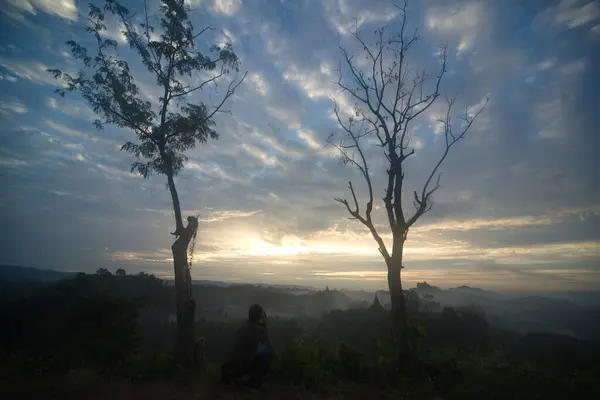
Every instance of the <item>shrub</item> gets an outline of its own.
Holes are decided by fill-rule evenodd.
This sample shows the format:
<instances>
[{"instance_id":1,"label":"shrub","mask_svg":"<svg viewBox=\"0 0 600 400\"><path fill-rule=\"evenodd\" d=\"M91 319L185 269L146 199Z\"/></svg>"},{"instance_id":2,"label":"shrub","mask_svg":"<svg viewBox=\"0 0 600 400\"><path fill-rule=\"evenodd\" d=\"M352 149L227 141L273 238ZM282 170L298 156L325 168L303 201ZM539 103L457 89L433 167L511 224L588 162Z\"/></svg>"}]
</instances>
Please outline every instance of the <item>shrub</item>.
<instances>
[{"instance_id":1,"label":"shrub","mask_svg":"<svg viewBox=\"0 0 600 400\"><path fill-rule=\"evenodd\" d=\"M110 375L118 379L123 379L131 381L169 380L175 377L178 371L178 367L172 355L162 353L150 356L139 354L131 355L121 362L110 371Z\"/></svg>"}]
</instances>

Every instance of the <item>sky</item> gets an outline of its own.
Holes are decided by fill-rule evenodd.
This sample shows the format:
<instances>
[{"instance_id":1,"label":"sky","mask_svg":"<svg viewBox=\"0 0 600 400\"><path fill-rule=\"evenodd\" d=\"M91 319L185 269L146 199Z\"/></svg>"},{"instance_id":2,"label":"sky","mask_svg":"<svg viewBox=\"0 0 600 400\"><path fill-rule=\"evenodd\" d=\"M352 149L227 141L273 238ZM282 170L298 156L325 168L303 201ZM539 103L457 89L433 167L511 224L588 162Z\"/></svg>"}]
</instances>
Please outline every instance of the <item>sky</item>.
<instances>
[{"instance_id":1,"label":"sky","mask_svg":"<svg viewBox=\"0 0 600 400\"><path fill-rule=\"evenodd\" d=\"M587 0L454 0L409 1L407 27L417 29L421 38L406 58L411 68L436 71L439 46L448 45L448 72L441 86L442 94L458 94L457 109L478 107L487 96L490 102L464 140L456 146L444 164L441 187L434 196L434 208L411 228L405 250L403 281L408 288L423 280L442 287L467 285L501 291L600 290L600 170L596 156L599 148L600 56L600 2ZM353 102L336 86L341 60L340 45L360 60L361 48L351 34L356 27L371 42L374 30L389 22L391 30L398 27L399 12L388 0L189 0L191 20L196 28L214 27L197 45L205 53L211 44L231 43L248 75L226 107L231 113L216 116L219 138L189 152L189 161L176 180L185 215L200 215L192 269L194 279L272 283L373 290L386 288L386 268L371 236L333 197L348 197L348 180L353 181L364 209L367 194L359 172L341 163L336 150L326 145L327 136L341 133L332 111L335 98L344 114ZM134 133L113 126L99 132L93 127L94 113L76 93L61 98L52 93L59 85L45 69L58 68L75 73L81 66L69 54L66 40L90 43L85 27L89 3L75 0L8 0L0 3L0 263L60 270L92 272L101 267L172 277L171 245L174 226L170 197L162 175L146 180L130 171L132 155L118 150ZM444 149L437 118L445 112L442 100L423 113L413 128L411 146L416 152L407 162L405 209L412 213L411 192L419 188ZM371 142L365 142L376 196L374 219L385 242L391 240L381 199L385 186L385 158ZM119 41L119 53L129 62L143 97L154 102L160 95L153 78L128 49L116 21L109 20L106 35ZM223 94L223 86L194 94L191 100L214 104ZM149 0L150 23L157 23L158 2ZM131 10L143 10L143 1L125 2Z\"/></svg>"}]
</instances>

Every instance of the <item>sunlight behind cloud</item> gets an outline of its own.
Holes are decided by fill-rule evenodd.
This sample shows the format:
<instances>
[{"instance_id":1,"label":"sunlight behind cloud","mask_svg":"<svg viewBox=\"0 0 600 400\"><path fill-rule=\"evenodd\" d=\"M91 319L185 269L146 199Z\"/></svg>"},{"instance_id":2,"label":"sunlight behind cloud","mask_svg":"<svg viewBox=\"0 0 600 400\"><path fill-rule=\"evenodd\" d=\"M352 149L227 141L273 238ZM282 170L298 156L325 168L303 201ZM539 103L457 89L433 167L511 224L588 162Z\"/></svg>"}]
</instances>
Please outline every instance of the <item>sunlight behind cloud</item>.
<instances>
[{"instance_id":1,"label":"sunlight behind cloud","mask_svg":"<svg viewBox=\"0 0 600 400\"><path fill-rule=\"evenodd\" d=\"M310 240L303 240L294 235L287 235L283 237L280 245L276 245L266 242L260 238L250 238L246 244L247 255L252 256L272 256L276 257L287 256L294 256L312 254L333 254L356 255L369 255L373 251L359 247L351 247L335 242L325 242Z\"/></svg>"}]
</instances>

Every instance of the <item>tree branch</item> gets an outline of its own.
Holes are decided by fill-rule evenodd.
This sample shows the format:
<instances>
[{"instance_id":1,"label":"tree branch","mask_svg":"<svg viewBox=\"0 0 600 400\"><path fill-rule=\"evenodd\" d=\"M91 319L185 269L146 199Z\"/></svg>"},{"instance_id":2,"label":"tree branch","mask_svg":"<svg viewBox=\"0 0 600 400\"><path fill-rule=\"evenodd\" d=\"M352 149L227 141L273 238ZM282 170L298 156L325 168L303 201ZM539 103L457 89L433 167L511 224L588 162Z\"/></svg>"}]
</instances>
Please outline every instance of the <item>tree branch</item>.
<instances>
[{"instance_id":1,"label":"tree branch","mask_svg":"<svg viewBox=\"0 0 600 400\"><path fill-rule=\"evenodd\" d=\"M144 3L146 24L145 25L145 29L147 40L146 47L141 43L136 32L132 32L130 23L128 22L133 16L126 17L125 10L121 7L117 7L111 8L112 12L117 14L120 18L127 32L127 36L131 47L135 47L142 58L144 64L162 80L163 75L160 62L150 45L151 39L150 41L147 7L147 1L145 0ZM150 59L151 55L154 61Z\"/></svg>"},{"instance_id":2,"label":"tree branch","mask_svg":"<svg viewBox=\"0 0 600 400\"><path fill-rule=\"evenodd\" d=\"M235 91L239 86L245 79L247 75L248 72L246 71L241 79L236 82L234 79L228 86L228 88L226 93L222 100L206 118L206 120L208 120L212 118L217 112L220 112L222 107L228 98L232 96L235 92Z\"/></svg>"},{"instance_id":3,"label":"tree branch","mask_svg":"<svg viewBox=\"0 0 600 400\"><path fill-rule=\"evenodd\" d=\"M473 123L486 107L489 101L487 97L483 106L471 117L467 109L463 119L466 124L457 136L452 132L451 113L456 97L447 100L448 105L446 115L443 121L444 125L445 149L442 155L429 175L419 196L415 190L414 195L415 203L418 207L415 213L407 223L407 227L411 226L424 214L430 210L432 205L430 199L431 197L440 186L441 174L438 174L438 170L446 158L451 148L466 135ZM437 173L437 179L436 184L430 190L429 186L433 178Z\"/></svg>"},{"instance_id":4,"label":"tree branch","mask_svg":"<svg viewBox=\"0 0 600 400\"><path fill-rule=\"evenodd\" d=\"M348 127L343 123L339 114L339 108L335 101L334 112L340 126L347 134L351 139L353 143L349 146L344 146L343 144L337 145L332 142L333 146L337 148L343 156L345 161L351 163L357 167L363 176L367 184L369 198L367 203L364 217L360 215L359 205L357 197L351 182L349 182L349 186L355 206L354 211L350 206L347 200L339 198L335 198L335 200L345 205L349 213L353 218L358 220L363 224L368 227L373 237L379 245L379 250L386 260L389 258L389 254L383 241L377 231L372 221L373 197L373 192L371 180L369 173L368 165L359 141L359 136L352 131L352 127L351 118ZM360 158L360 163L358 162L345 151L345 148L353 148L357 150Z\"/></svg>"},{"instance_id":5,"label":"tree branch","mask_svg":"<svg viewBox=\"0 0 600 400\"><path fill-rule=\"evenodd\" d=\"M200 90L207 84L214 82L225 74L222 70L220 73L214 76L214 77L203 82L199 85L198 86L188 90L171 95L171 99L179 97L184 96L198 90Z\"/></svg>"},{"instance_id":6,"label":"tree branch","mask_svg":"<svg viewBox=\"0 0 600 400\"><path fill-rule=\"evenodd\" d=\"M97 41L98 49L98 54L102 63L102 64L110 78L111 84L109 87L112 89L112 94L113 98L119 102L120 97L117 93L115 85L115 80L117 79L108 62L105 55L102 50L102 40L98 31L96 31L95 36ZM128 124L136 129L140 132L151 141L156 144L159 144L148 131L143 129L130 118L115 110L107 104L104 104L103 107L104 108L128 123Z\"/></svg>"},{"instance_id":7,"label":"tree branch","mask_svg":"<svg viewBox=\"0 0 600 400\"><path fill-rule=\"evenodd\" d=\"M402 203L404 177L403 162L416 152L411 143L411 122L428 110L439 99L441 82L447 72L447 50L444 46L439 53L440 65L438 73L429 74L425 71L411 69L407 62L407 51L420 39L416 30L411 37L405 36L407 20L407 5L405 0L403 5L394 5L402 13L398 35L388 34L389 23L375 31L376 38L373 44L367 43L357 29L351 34L362 48L359 56L365 58L368 65L363 68L343 46L339 49L346 66L340 65L337 84L343 94L347 92L354 104L354 112L347 122L340 117L338 103L334 101L334 111L338 124L345 134L346 139L332 145L340 152L344 163L349 163L360 171L367 184L369 197L365 214L360 214L359 204L353 185L349 183L351 202L340 198L335 199L345 206L350 215L368 227L387 261L390 256L371 219L373 197L370 177L361 138L375 134L388 164L387 173L388 182L383 200L392 234L394 251L391 257L396 257L401 250L409 229L419 217L430 210L433 204L432 196L440 186L441 175L439 171L451 148L462 139L485 106L473 115L467 111L460 133L456 134L452 131L451 114L453 101L449 103L444 126L446 148L428 176L420 192L414 191L415 214L407 220Z\"/></svg>"}]
</instances>

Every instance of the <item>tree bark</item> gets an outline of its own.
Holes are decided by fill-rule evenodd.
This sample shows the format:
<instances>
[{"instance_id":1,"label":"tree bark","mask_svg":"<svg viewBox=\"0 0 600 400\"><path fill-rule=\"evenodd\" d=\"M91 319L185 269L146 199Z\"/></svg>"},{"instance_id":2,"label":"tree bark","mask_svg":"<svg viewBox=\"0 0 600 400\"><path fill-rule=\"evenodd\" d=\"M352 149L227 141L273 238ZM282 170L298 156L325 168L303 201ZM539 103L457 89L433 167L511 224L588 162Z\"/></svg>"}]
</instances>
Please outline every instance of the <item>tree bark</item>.
<instances>
[{"instance_id":1,"label":"tree bark","mask_svg":"<svg viewBox=\"0 0 600 400\"><path fill-rule=\"evenodd\" d=\"M177 320L177 334L174 352L176 360L183 366L189 366L193 361L195 337L195 303L192 293L191 277L188 262L187 250L194 233L197 228L198 222L196 218L191 216L187 218L188 225L184 228L181 215L181 211L177 193L172 172L167 174L168 185L172 198L176 222L176 230L174 233L177 237L171 248L174 262Z\"/></svg>"},{"instance_id":2,"label":"tree bark","mask_svg":"<svg viewBox=\"0 0 600 400\"><path fill-rule=\"evenodd\" d=\"M175 235L179 235L181 230L182 232L184 230L182 217L180 204L177 191L175 185L173 173L172 169L169 164L167 172L167 181L172 200L174 212L175 217L176 229L174 233ZM167 158L164 155L163 158Z\"/></svg>"},{"instance_id":3,"label":"tree bark","mask_svg":"<svg viewBox=\"0 0 600 400\"><path fill-rule=\"evenodd\" d=\"M191 291L191 279L188 266L187 253L187 248L191 239L191 235L181 235L172 246L172 252L174 260L175 283L177 316L177 335L175 347L175 357L181 364L186 365L191 364L193 358L195 334L195 303ZM190 223L186 229L189 228Z\"/></svg>"},{"instance_id":4,"label":"tree bark","mask_svg":"<svg viewBox=\"0 0 600 400\"><path fill-rule=\"evenodd\" d=\"M391 307L391 315L392 337L395 344L396 358L401 363L407 354L408 349L407 332L407 321L406 304L402 286L401 277L403 254L403 240L399 239L394 235L393 253L387 262L388 274L388 284L390 293Z\"/></svg>"}]
</instances>

